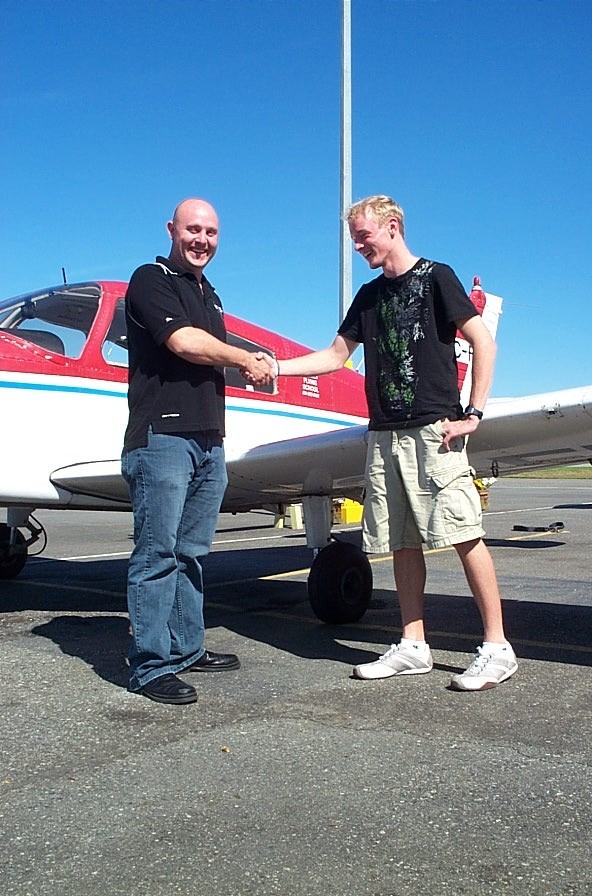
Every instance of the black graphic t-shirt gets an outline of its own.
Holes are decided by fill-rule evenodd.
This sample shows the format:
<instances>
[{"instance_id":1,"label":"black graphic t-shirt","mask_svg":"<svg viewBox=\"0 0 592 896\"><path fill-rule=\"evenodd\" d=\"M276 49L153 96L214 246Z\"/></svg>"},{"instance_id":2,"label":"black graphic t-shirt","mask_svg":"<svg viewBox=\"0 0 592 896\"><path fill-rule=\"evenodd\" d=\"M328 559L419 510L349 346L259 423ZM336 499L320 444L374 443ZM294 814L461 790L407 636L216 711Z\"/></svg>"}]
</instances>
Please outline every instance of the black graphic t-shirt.
<instances>
[{"instance_id":1,"label":"black graphic t-shirt","mask_svg":"<svg viewBox=\"0 0 592 896\"><path fill-rule=\"evenodd\" d=\"M394 429L426 425L446 416L454 420L461 415L455 348L456 322L473 317L478 313L452 269L446 265L421 258L408 272L395 278L388 278L382 275L360 288L338 332L347 338L364 344L365 362L365 385L370 417L369 428L375 430Z\"/></svg>"}]
</instances>

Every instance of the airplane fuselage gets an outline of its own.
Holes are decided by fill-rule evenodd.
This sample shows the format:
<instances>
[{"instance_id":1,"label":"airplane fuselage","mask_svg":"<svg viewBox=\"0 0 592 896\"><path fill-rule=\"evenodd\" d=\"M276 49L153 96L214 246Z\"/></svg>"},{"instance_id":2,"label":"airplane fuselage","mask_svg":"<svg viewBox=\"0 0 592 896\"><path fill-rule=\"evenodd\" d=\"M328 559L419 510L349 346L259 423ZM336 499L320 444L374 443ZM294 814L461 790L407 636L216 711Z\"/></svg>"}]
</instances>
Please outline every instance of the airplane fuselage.
<instances>
[{"instance_id":1,"label":"airplane fuselage","mask_svg":"<svg viewBox=\"0 0 592 896\"><path fill-rule=\"evenodd\" d=\"M0 445L0 506L100 508L129 507L127 491L118 471L127 417L127 367L123 303L127 283L106 282L59 287L31 296L32 317L19 321L9 301L0 305L0 385L5 430ZM262 444L321 433L367 423L367 415L362 376L349 368L331 376L285 379L281 391L250 387L235 370L228 371L226 407L227 421L226 455L229 465ZM224 315L230 341L252 348L261 348L282 358L307 352L306 347L230 315ZM235 496L231 474L224 510L271 503L274 495L257 493L242 480ZM56 351L41 334L50 333L62 339L63 351ZM66 306L69 302L80 309L69 316ZM21 306L26 307L27 297L19 297ZM8 314L8 325L1 325Z\"/></svg>"}]
</instances>

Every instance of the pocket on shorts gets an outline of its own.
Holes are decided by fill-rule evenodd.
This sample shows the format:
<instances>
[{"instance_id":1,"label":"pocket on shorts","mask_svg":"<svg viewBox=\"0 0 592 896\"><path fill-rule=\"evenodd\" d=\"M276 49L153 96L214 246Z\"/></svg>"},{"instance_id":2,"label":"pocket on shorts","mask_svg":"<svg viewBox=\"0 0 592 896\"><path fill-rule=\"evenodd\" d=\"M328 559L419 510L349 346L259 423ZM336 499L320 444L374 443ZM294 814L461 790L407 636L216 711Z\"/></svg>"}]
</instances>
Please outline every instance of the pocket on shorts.
<instances>
[{"instance_id":1,"label":"pocket on shorts","mask_svg":"<svg viewBox=\"0 0 592 896\"><path fill-rule=\"evenodd\" d=\"M426 426L422 429L418 446L418 470L420 486L431 491L444 489L457 479L470 471L468 459L464 450L464 444L462 440L455 440L452 450L448 451L443 447L444 421L439 420L434 423Z\"/></svg>"},{"instance_id":2,"label":"pocket on shorts","mask_svg":"<svg viewBox=\"0 0 592 896\"><path fill-rule=\"evenodd\" d=\"M434 504L434 522L439 518L444 529L447 530L450 525L454 527L461 526L470 528L480 526L481 520L481 512L479 499L470 470L460 466L455 469L433 471L430 477L430 483Z\"/></svg>"},{"instance_id":3,"label":"pocket on shorts","mask_svg":"<svg viewBox=\"0 0 592 896\"><path fill-rule=\"evenodd\" d=\"M465 475L469 471L465 468L455 468L457 469L435 470L428 474L430 482L435 486L436 490L443 490L456 480Z\"/></svg>"}]
</instances>

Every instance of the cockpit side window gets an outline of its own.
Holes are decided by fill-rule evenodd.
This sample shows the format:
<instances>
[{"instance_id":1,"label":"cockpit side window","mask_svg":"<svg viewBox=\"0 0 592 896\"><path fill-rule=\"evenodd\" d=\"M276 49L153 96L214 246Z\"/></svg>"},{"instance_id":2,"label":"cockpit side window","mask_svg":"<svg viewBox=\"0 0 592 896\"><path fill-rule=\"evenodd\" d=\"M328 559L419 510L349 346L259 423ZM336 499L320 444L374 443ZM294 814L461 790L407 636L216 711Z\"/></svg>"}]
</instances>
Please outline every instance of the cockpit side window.
<instances>
[{"instance_id":1,"label":"cockpit side window","mask_svg":"<svg viewBox=\"0 0 592 896\"><path fill-rule=\"evenodd\" d=\"M125 313L125 299L122 297L117 300L113 319L104 341L102 349L103 358L109 364L120 367L127 367L129 363ZM277 390L275 382L267 385L255 386L248 384L236 368L228 367L225 371L226 385L243 390L272 394ZM228 343L251 352L263 351L270 355L274 353L265 347L230 332L226 335Z\"/></svg>"},{"instance_id":2,"label":"cockpit side window","mask_svg":"<svg viewBox=\"0 0 592 896\"><path fill-rule=\"evenodd\" d=\"M252 385L247 382L240 373L238 369L233 367L227 367L225 370L225 377L227 386L247 391L270 394L274 394L277 390L277 385L275 379L272 383L265 385ZM228 344L244 349L250 352L256 352L261 351L273 356L273 352L269 349L228 331L227 336Z\"/></svg>"}]
</instances>

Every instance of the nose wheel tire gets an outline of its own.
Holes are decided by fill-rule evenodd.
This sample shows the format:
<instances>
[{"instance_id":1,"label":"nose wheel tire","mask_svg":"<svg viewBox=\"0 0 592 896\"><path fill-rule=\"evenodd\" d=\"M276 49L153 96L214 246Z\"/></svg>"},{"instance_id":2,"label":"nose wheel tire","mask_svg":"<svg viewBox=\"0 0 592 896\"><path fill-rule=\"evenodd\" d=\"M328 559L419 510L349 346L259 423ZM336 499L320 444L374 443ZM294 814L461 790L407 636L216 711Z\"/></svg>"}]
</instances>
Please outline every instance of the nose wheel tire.
<instances>
[{"instance_id":1,"label":"nose wheel tire","mask_svg":"<svg viewBox=\"0 0 592 896\"><path fill-rule=\"evenodd\" d=\"M356 622L363 616L370 603L372 592L372 571L366 555L356 546L346 542L335 541L320 551L312 564L308 580L308 595L313 610L320 620L330 624L342 624Z\"/></svg>"},{"instance_id":2,"label":"nose wheel tire","mask_svg":"<svg viewBox=\"0 0 592 896\"><path fill-rule=\"evenodd\" d=\"M0 579L10 579L16 577L25 565L27 558L27 547L25 539L21 532L17 528L15 542L12 546L10 542L11 528L5 524L0 524Z\"/></svg>"}]
</instances>

